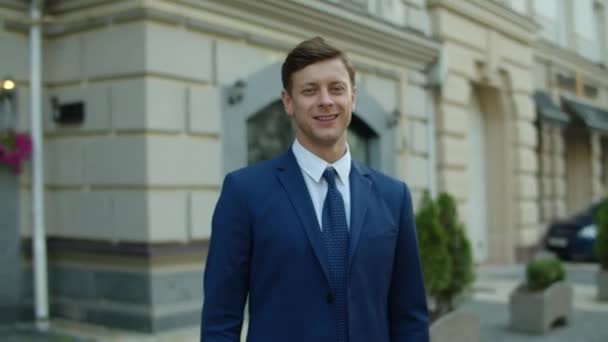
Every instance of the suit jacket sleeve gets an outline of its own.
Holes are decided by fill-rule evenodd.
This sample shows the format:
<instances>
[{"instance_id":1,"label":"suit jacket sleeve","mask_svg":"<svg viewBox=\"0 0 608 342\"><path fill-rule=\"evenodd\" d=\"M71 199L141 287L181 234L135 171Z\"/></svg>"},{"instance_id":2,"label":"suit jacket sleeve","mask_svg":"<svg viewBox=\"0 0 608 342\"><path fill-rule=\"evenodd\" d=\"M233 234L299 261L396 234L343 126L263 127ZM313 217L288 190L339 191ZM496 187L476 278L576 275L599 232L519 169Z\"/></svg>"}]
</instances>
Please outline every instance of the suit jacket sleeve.
<instances>
[{"instance_id":1,"label":"suit jacket sleeve","mask_svg":"<svg viewBox=\"0 0 608 342\"><path fill-rule=\"evenodd\" d=\"M204 275L204 300L201 324L201 341L208 342L239 342L243 320L243 313L248 291L250 247L250 220L244 198L240 193L233 176L229 174L225 179L220 196L213 215L211 237Z\"/></svg>"},{"instance_id":2,"label":"suit jacket sleeve","mask_svg":"<svg viewBox=\"0 0 608 342\"><path fill-rule=\"evenodd\" d=\"M403 183L403 198L400 211L399 230L393 269L393 273L389 295L389 309L391 342L429 342L428 313L425 291L419 254L411 197L407 186Z\"/></svg>"}]
</instances>

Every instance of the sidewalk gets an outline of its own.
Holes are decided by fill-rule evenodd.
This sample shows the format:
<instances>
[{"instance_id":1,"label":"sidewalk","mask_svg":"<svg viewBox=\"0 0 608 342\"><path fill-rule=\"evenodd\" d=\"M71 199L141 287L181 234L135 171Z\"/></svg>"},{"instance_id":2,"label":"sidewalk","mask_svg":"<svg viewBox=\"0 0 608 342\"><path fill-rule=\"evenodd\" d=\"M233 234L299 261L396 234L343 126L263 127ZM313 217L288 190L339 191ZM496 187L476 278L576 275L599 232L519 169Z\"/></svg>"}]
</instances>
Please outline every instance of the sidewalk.
<instances>
[{"instance_id":1,"label":"sidewalk","mask_svg":"<svg viewBox=\"0 0 608 342\"><path fill-rule=\"evenodd\" d=\"M571 322L563 327L557 327L545 335L540 336L523 334L510 330L509 323L509 296L512 290L520 284L524 278L525 270L523 265L515 265L496 267L488 266L480 267L477 272L477 279L474 286L473 301L464 305L464 309L476 313L481 319L481 342L522 342L526 341L545 342L608 342L608 303L601 303L596 300L596 294L595 276L597 272L597 264L566 264L567 280L573 285L574 293L574 316Z\"/></svg>"},{"instance_id":2,"label":"sidewalk","mask_svg":"<svg viewBox=\"0 0 608 342\"><path fill-rule=\"evenodd\" d=\"M112 329L97 326L57 319L50 321L50 327L48 331L44 332L38 332L32 324L21 324L13 326L0 326L0 341L5 342L117 342L187 342L191 341L195 342L199 341L199 326L185 329L173 330L165 333L151 334L136 333L122 330Z\"/></svg>"},{"instance_id":3,"label":"sidewalk","mask_svg":"<svg viewBox=\"0 0 608 342\"><path fill-rule=\"evenodd\" d=\"M595 276L597 272L597 264L566 264L567 280L574 285L574 317L571 323L563 327L556 328L546 335L540 336L522 334L509 330L509 310L508 305L510 292L524 279L524 265L494 266L483 266L478 268L471 301L463 305L463 309L476 313L481 318L481 342L608 342L608 303L600 303L596 301L596 293ZM23 325L12 327L0 327L0 337L3 342L40 342L44 341L71 342L87 342L91 341L116 342L148 342L199 341L199 328L195 327L152 335L135 333L61 320L52 320L50 331L44 334L36 332L31 325ZM245 321L242 337L246 334L247 326Z\"/></svg>"}]
</instances>

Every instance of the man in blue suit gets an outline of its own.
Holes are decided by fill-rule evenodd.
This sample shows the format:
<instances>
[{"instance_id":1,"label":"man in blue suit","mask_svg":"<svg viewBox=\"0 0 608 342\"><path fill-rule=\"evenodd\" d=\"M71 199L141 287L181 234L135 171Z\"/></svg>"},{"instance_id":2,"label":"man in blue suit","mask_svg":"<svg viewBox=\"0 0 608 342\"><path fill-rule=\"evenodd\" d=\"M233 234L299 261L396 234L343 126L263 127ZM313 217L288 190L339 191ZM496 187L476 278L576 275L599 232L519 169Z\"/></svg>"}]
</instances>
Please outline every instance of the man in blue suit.
<instances>
[{"instance_id":1,"label":"man in blue suit","mask_svg":"<svg viewBox=\"0 0 608 342\"><path fill-rule=\"evenodd\" d=\"M418 251L410 192L405 184L352 160L347 143L347 130L355 105L356 90L354 85L355 73L344 53L318 37L301 43L288 54L282 68L282 98L285 110L295 124L296 138L290 150L276 158L227 174L212 220L212 231L204 278L205 297L201 326L201 342L240 342L245 302L249 299L249 324L247 342L421 342L429 340L427 305Z\"/></svg>"}]
</instances>

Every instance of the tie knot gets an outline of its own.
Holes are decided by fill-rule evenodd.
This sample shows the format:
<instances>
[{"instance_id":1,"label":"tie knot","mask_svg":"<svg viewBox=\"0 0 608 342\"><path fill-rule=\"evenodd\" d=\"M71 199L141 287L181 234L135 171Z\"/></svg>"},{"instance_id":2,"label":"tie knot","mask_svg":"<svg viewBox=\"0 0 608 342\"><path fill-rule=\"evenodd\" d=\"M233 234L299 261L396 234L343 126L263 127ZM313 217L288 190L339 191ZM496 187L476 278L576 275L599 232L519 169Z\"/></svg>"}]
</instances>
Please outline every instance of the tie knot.
<instances>
[{"instance_id":1,"label":"tie knot","mask_svg":"<svg viewBox=\"0 0 608 342\"><path fill-rule=\"evenodd\" d=\"M336 171L333 167L329 167L324 171L323 176L327 182L329 187L332 188L336 187L335 186L335 181Z\"/></svg>"}]
</instances>

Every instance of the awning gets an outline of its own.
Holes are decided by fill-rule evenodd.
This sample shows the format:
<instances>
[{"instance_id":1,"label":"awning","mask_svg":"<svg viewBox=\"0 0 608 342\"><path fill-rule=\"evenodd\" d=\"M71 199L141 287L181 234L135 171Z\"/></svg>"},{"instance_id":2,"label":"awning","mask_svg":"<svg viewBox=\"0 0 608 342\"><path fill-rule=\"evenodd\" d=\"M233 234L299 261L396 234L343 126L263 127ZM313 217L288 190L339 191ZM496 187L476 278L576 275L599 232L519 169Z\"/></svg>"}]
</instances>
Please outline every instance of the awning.
<instances>
[{"instance_id":1,"label":"awning","mask_svg":"<svg viewBox=\"0 0 608 342\"><path fill-rule=\"evenodd\" d=\"M541 119L556 122L561 124L565 124L569 123L570 119L568 115L560 110L561 109L557 106L549 95L549 94L544 91L540 90L536 90L533 95L533 98L539 112Z\"/></svg>"},{"instance_id":2,"label":"awning","mask_svg":"<svg viewBox=\"0 0 608 342\"><path fill-rule=\"evenodd\" d=\"M608 110L580 102L571 98L562 96L561 100L565 107L567 109L575 115L581 118L584 123L590 128L601 132L608 135Z\"/></svg>"}]
</instances>

